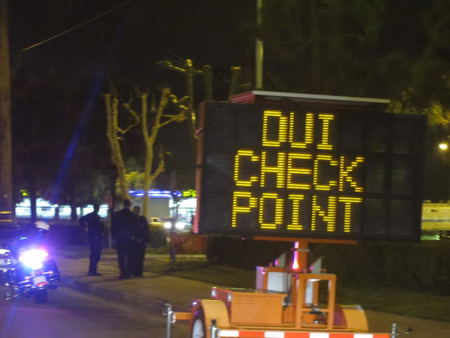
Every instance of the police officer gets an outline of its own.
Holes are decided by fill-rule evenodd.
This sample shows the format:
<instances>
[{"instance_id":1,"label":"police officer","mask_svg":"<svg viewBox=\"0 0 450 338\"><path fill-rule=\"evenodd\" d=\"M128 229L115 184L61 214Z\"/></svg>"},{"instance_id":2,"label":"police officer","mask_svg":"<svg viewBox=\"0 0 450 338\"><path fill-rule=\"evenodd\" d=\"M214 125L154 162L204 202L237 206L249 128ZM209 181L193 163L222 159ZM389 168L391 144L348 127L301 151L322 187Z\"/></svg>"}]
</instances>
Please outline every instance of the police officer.
<instances>
[{"instance_id":1,"label":"police officer","mask_svg":"<svg viewBox=\"0 0 450 338\"><path fill-rule=\"evenodd\" d=\"M120 210L114 213L112 217L112 228L111 226L113 240L118 254L118 263L120 271L120 279L129 279L132 272L132 260L133 238L132 238L138 223L138 216L130 210L131 203L127 198L123 202L123 209Z\"/></svg>"},{"instance_id":2,"label":"police officer","mask_svg":"<svg viewBox=\"0 0 450 338\"><path fill-rule=\"evenodd\" d=\"M99 204L93 204L93 212L87 214L79 219L79 224L85 231L87 227L87 235L90 248L90 258L88 276L101 276L101 274L97 272L97 266L101 256L103 244L104 224L101 218L98 214L99 208Z\"/></svg>"},{"instance_id":3,"label":"police officer","mask_svg":"<svg viewBox=\"0 0 450 338\"><path fill-rule=\"evenodd\" d=\"M143 277L143 268L145 257L146 246L150 239L149 226L148 222L145 216L140 215L141 208L138 206L134 206L133 211L138 217L138 223L133 235L132 258L132 268L131 273L136 277Z\"/></svg>"}]
</instances>

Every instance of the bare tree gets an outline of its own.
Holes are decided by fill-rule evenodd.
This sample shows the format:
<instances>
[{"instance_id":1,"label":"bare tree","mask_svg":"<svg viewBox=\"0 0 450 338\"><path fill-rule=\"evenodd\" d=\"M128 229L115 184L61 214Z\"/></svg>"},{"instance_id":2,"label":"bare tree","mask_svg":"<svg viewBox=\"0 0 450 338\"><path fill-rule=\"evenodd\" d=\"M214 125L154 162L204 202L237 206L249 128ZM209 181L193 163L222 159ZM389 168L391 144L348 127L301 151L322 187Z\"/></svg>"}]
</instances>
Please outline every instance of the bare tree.
<instances>
[{"instance_id":1,"label":"bare tree","mask_svg":"<svg viewBox=\"0 0 450 338\"><path fill-rule=\"evenodd\" d=\"M181 122L186 119L186 115L189 111L189 107L184 104L188 97L184 97L180 100L172 93L170 88L162 88L161 95L158 106L156 106L153 96L149 106L149 94L146 92L139 92L138 96L139 102L138 106L139 112L134 109L133 101L125 102L120 106L132 117L132 121L126 128L121 128L118 121L119 117L120 100L117 96L110 94L105 94L105 103L107 115L107 135L111 148L112 161L117 169L121 198L129 198L128 187L128 183L126 177L127 171L120 143L120 138L124 135L132 128L140 123L145 149L145 158L144 179L143 188L145 192L143 204L143 214L148 216L149 206L149 197L147 193L155 179L164 171L164 160L165 152L162 145L156 155L159 157L157 166L153 166L155 155L155 148L159 133L161 128L173 122ZM172 104L174 109L169 113L167 113L169 104Z\"/></svg>"},{"instance_id":2,"label":"bare tree","mask_svg":"<svg viewBox=\"0 0 450 338\"><path fill-rule=\"evenodd\" d=\"M124 129L119 126L119 98L115 95L109 93L104 96L107 116L107 127L106 132L110 147L111 147L111 159L117 171L120 193L122 199L129 199L128 184L126 178L126 166L123 158L122 149L120 144L120 140L130 129L139 124L139 116L136 114L133 115L134 121Z\"/></svg>"}]
</instances>

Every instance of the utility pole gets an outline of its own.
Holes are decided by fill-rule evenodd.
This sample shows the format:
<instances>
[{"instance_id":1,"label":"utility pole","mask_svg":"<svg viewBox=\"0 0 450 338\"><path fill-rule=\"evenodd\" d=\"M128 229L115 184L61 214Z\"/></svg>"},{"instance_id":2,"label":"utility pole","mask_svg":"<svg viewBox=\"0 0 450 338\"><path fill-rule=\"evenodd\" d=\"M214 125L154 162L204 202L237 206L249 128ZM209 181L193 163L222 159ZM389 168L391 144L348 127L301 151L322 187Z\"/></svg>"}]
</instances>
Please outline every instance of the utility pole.
<instances>
[{"instance_id":1,"label":"utility pole","mask_svg":"<svg viewBox=\"0 0 450 338\"><path fill-rule=\"evenodd\" d=\"M241 72L241 67L239 66L233 66L230 68L231 74L231 78L230 83L229 92L228 96L230 97L233 95L238 94L240 88L239 87L239 76Z\"/></svg>"},{"instance_id":2,"label":"utility pole","mask_svg":"<svg viewBox=\"0 0 450 338\"><path fill-rule=\"evenodd\" d=\"M13 220L12 175L12 156L11 125L11 101L9 57L8 30L7 0L0 0L0 229L9 227L13 225Z\"/></svg>"},{"instance_id":3,"label":"utility pole","mask_svg":"<svg viewBox=\"0 0 450 338\"><path fill-rule=\"evenodd\" d=\"M315 90L320 92L321 74L321 61L320 38L320 30L318 18L318 14L316 0L309 0L309 5L311 21L311 28L312 46L311 50L312 62L312 77L314 88Z\"/></svg>"},{"instance_id":4,"label":"utility pole","mask_svg":"<svg viewBox=\"0 0 450 338\"><path fill-rule=\"evenodd\" d=\"M257 35L255 43L255 85L256 89L263 89L263 63L264 49L262 37L262 18L263 4L263 0L256 0L256 19Z\"/></svg>"},{"instance_id":5,"label":"utility pole","mask_svg":"<svg viewBox=\"0 0 450 338\"><path fill-rule=\"evenodd\" d=\"M213 83L212 66L208 65L203 65L202 70L198 69L195 69L193 63L191 59L185 59L182 67L174 65L170 60L163 60L158 62L159 65L164 68L183 74L185 78L185 85L186 91L188 112L190 115L190 123L193 135L195 135L196 127L196 117L194 107L194 75L203 75L204 79L205 94L204 97L205 100L213 100Z\"/></svg>"},{"instance_id":6,"label":"utility pole","mask_svg":"<svg viewBox=\"0 0 450 338\"><path fill-rule=\"evenodd\" d=\"M209 101L213 100L213 73L212 66L210 65L203 65L202 67L202 71L204 82L204 92L205 90L204 96L204 100Z\"/></svg>"}]
</instances>

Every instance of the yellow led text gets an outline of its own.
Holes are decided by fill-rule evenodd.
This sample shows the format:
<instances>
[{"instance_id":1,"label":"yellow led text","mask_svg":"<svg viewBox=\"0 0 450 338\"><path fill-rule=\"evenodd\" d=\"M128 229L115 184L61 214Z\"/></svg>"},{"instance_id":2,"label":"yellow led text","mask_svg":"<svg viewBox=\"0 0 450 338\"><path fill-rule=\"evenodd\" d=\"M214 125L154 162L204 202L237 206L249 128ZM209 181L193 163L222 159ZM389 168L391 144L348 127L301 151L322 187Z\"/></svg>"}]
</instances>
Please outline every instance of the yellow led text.
<instances>
[{"instance_id":1,"label":"yellow led text","mask_svg":"<svg viewBox=\"0 0 450 338\"><path fill-rule=\"evenodd\" d=\"M250 192L235 191L233 194L232 218L232 222L231 226L235 229L238 225L238 214L248 214L252 212L257 212L258 219L261 229L277 229L286 222L288 221L287 230L298 231L304 230L305 226L300 223L300 217L302 212L311 212L311 220L310 231L316 231L318 220L321 219L326 223L326 232L335 232L336 228L337 214L337 208L341 202L344 209L344 232L351 232L352 206L357 203L362 203L362 198L329 196L326 206L318 205L317 196L312 196L312 206L311 211L301 207L302 202L306 196L299 194L290 194L288 200L279 197L278 193L263 193L259 199ZM271 200L275 202L275 213L267 216L265 212L266 204ZM284 211L287 202L291 207L291 214L286 216L289 219L285 220Z\"/></svg>"},{"instance_id":2,"label":"yellow led text","mask_svg":"<svg viewBox=\"0 0 450 338\"><path fill-rule=\"evenodd\" d=\"M353 223L356 210L363 201L362 194L364 192L361 174L365 164L365 157L360 155L338 153L335 143L336 115L331 113L289 112L274 110L265 110L262 115L261 136L261 145L253 149L239 149L235 152L233 177L235 186L232 197L231 228L239 228L241 220L250 220L258 225L258 229L264 230L301 231L324 231L330 233L338 231L348 233L353 232ZM305 220L309 220L309 224L304 224Z\"/></svg>"}]
</instances>

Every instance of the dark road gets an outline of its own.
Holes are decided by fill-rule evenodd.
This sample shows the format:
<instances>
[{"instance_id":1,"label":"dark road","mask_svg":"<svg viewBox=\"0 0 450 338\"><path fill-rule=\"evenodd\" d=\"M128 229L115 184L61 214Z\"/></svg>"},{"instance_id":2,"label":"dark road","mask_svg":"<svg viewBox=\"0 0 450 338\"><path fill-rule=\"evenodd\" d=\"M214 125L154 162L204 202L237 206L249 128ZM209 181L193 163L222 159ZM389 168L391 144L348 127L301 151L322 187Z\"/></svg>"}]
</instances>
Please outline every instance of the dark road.
<instances>
[{"instance_id":1,"label":"dark road","mask_svg":"<svg viewBox=\"0 0 450 338\"><path fill-rule=\"evenodd\" d=\"M45 304L35 304L33 300L20 297L10 301L3 300L3 290L1 290L0 309L0 338L48 338L73 337L112 338L116 337L141 338L147 337L152 338L165 337L165 320L160 314L146 314L134 311L129 307L110 302L62 287L49 293L49 302ZM178 323L171 337L179 338L188 336L186 326Z\"/></svg>"}]
</instances>

